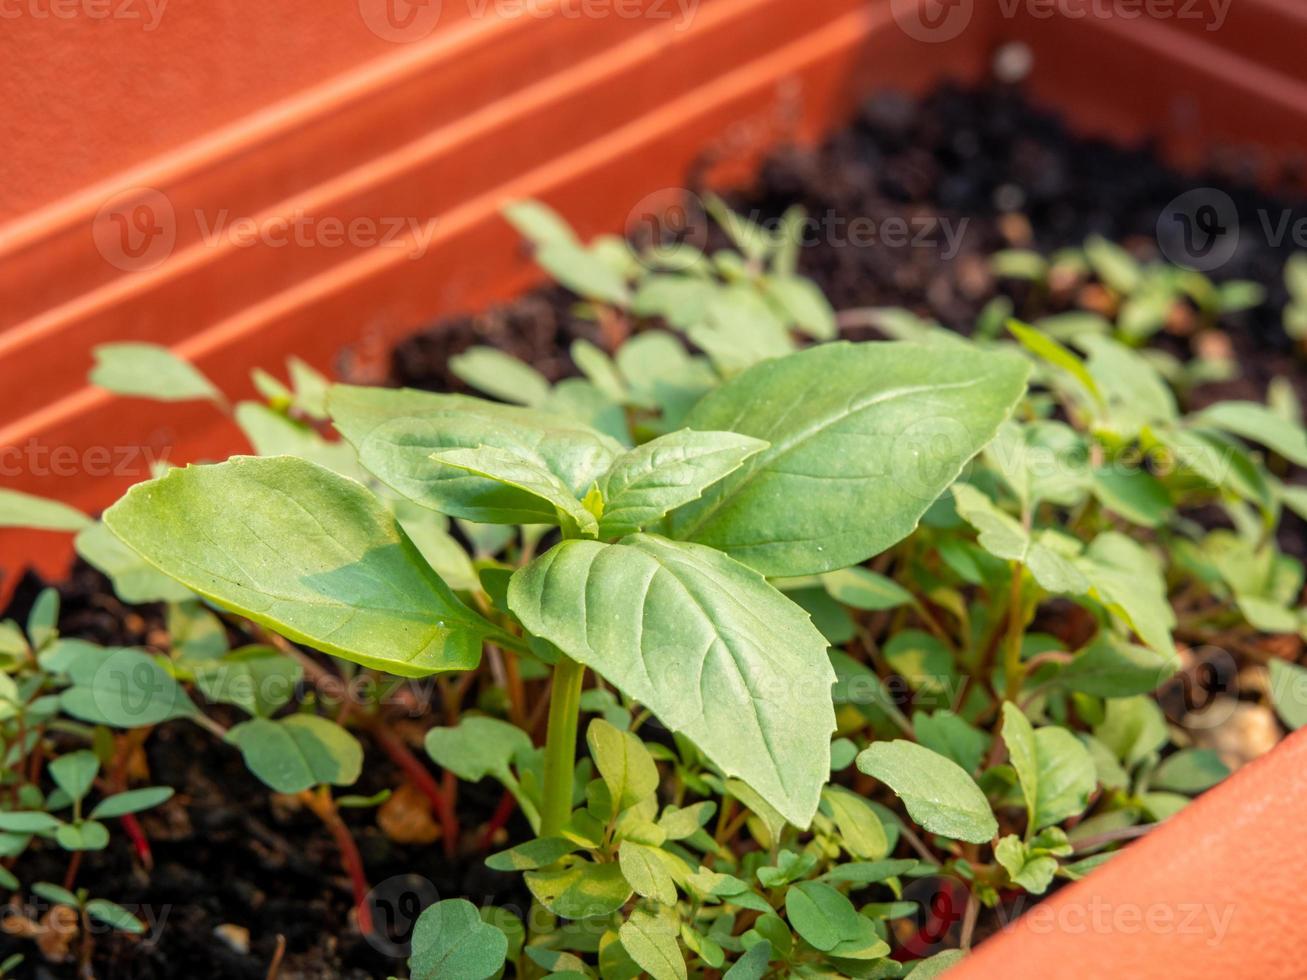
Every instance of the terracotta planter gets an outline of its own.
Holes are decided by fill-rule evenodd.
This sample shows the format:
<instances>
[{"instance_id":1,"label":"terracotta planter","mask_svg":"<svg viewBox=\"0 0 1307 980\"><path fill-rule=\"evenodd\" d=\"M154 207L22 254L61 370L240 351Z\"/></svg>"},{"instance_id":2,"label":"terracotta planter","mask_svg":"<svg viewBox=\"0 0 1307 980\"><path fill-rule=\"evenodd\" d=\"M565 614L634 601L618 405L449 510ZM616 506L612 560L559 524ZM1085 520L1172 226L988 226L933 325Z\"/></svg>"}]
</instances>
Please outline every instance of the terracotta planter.
<instances>
[{"instance_id":1,"label":"terracotta planter","mask_svg":"<svg viewBox=\"0 0 1307 980\"><path fill-rule=\"evenodd\" d=\"M0 483L96 510L148 472L148 454L179 462L241 450L240 437L216 409L114 399L83 384L94 344L131 338L169 344L239 397L251 366L275 368L291 352L327 367L344 355L358 376L379 370L391 341L435 318L513 295L538 276L497 212L505 198L537 195L556 205L586 233L621 229L642 197L680 183L691 164L706 158L718 182L744 180L761 152L782 141L816 139L877 87L920 89L945 77L980 78L1001 43L1020 40L1034 53L1029 89L1085 130L1126 140L1150 136L1174 162L1191 165L1211 143L1255 146L1246 159L1267 171L1302 154L1307 113L1307 12L1294 0L1236 0L1218 26L1211 5L1082 2L939 0L703 0L685 7L666 0L597 4L582 18L574 1L328 4L287 0L260 8L217 3L165 6L150 30L148 5L109 5L145 18L70 16L5 15L0 54L13 69L0 78L0 100L19 142L7 148L0 212ZM1222 934L1114 930L1108 935L1020 926L988 944L960 973L1014 976L1301 975L1287 897L1307 869L1295 824L1307 795L1300 736L1048 905L1056 912L1101 898L1119 907L1214 901L1236 909ZM0 600L25 564L59 576L71 554L65 535L0 533Z\"/></svg>"}]
</instances>

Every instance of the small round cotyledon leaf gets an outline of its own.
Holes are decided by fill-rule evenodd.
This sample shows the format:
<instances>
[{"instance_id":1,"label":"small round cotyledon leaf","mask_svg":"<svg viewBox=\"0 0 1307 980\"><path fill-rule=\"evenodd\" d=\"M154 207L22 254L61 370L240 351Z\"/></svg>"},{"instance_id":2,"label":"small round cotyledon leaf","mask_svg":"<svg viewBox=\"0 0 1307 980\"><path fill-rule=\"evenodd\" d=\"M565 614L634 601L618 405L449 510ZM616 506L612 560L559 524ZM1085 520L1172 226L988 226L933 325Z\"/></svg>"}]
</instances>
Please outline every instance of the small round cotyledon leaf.
<instances>
[{"instance_id":1,"label":"small round cotyledon leaf","mask_svg":"<svg viewBox=\"0 0 1307 980\"><path fill-rule=\"evenodd\" d=\"M341 786L351 785L358 779L362 765L362 749L357 739L342 727L324 718L301 714L274 721L259 718L237 725L228 732L227 739L239 748L251 772L276 792L290 794L326 784Z\"/></svg>"},{"instance_id":2,"label":"small round cotyledon leaf","mask_svg":"<svg viewBox=\"0 0 1307 980\"><path fill-rule=\"evenodd\" d=\"M1019 356L967 348L965 356L940 356L939 348L899 342L852 344L843 342L819 345L797 354L760 363L705 397L685 420L690 429L740 432L771 444L694 502L670 514L666 530L670 537L714 546L769 576L799 576L854 566L906 537L970 459L990 441L1024 392L1030 367Z\"/></svg>"},{"instance_id":3,"label":"small round cotyledon leaf","mask_svg":"<svg viewBox=\"0 0 1307 980\"><path fill-rule=\"evenodd\" d=\"M60 645L65 656L54 658L58 669L66 673L73 685L60 694L60 704L65 712L83 721L121 728L135 728L194 715L197 709L171 674L153 658L142 651L130 648L99 648L75 641Z\"/></svg>"},{"instance_id":4,"label":"small round cotyledon leaf","mask_svg":"<svg viewBox=\"0 0 1307 980\"><path fill-rule=\"evenodd\" d=\"M412 677L477 666L483 639L494 629L462 603L430 567L382 503L366 488L315 464L293 457L236 457L226 463L173 469L165 477L135 486L105 514L105 522L114 533L154 565L205 598L309 646L373 668Z\"/></svg>"},{"instance_id":5,"label":"small round cotyledon leaf","mask_svg":"<svg viewBox=\"0 0 1307 980\"><path fill-rule=\"evenodd\" d=\"M835 726L831 689L836 677L826 653L827 644L805 612L749 568L710 548L639 533L614 544L575 540L563 542L513 575L508 594L509 607L529 632L550 642L648 707L670 728L686 735L725 773L742 778L790 822L806 828L817 808L821 787L829 780L830 736Z\"/></svg>"},{"instance_id":6,"label":"small round cotyledon leaf","mask_svg":"<svg viewBox=\"0 0 1307 980\"><path fill-rule=\"evenodd\" d=\"M903 801L911 817L928 831L949 838L975 843L987 843L997 834L998 826L985 796L970 775L954 762L913 742L895 740L875 743L861 753L856 760L858 769L888 785Z\"/></svg>"},{"instance_id":7,"label":"small round cotyledon leaf","mask_svg":"<svg viewBox=\"0 0 1307 980\"><path fill-rule=\"evenodd\" d=\"M412 980L485 980L496 975L503 965L508 951L507 937L498 929L484 922L473 904L465 899L451 899L436 903L425 910L414 927L409 969Z\"/></svg>"}]
</instances>

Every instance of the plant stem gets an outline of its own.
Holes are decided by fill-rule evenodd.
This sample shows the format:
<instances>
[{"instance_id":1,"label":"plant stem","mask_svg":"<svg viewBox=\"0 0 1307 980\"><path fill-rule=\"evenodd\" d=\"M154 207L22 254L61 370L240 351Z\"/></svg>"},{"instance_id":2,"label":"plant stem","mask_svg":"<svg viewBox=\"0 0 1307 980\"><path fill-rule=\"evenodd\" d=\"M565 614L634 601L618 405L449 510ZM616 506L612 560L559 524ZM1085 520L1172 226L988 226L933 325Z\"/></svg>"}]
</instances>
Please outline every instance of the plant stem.
<instances>
[{"instance_id":1,"label":"plant stem","mask_svg":"<svg viewBox=\"0 0 1307 980\"><path fill-rule=\"evenodd\" d=\"M1024 666L1021 659L1023 642L1024 624L1022 587L1024 575L1024 566L1019 562L1013 562L1011 568L1012 580L1005 665L1006 699L1016 703L1024 676Z\"/></svg>"},{"instance_id":2,"label":"plant stem","mask_svg":"<svg viewBox=\"0 0 1307 980\"><path fill-rule=\"evenodd\" d=\"M585 666L561 654L554 670L545 750L540 837L558 836L570 817L573 788L574 761L582 684L585 672Z\"/></svg>"}]
</instances>

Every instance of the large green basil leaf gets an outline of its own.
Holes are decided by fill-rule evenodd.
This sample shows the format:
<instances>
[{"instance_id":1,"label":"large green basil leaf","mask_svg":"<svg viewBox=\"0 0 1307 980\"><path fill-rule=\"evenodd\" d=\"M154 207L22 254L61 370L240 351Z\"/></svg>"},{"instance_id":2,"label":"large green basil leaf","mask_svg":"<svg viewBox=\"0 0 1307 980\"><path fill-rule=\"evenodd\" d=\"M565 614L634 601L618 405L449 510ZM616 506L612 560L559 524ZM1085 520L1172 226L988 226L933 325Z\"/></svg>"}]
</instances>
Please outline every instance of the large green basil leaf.
<instances>
[{"instance_id":1,"label":"large green basil leaf","mask_svg":"<svg viewBox=\"0 0 1307 980\"><path fill-rule=\"evenodd\" d=\"M139 484L105 514L106 525L146 560L203 597L300 642L351 661L403 676L416 676L477 666L483 639L493 628L464 605L432 570L380 501L364 487L310 462L291 457L237 457L223 464L175 469L160 479Z\"/></svg>"},{"instance_id":2,"label":"large green basil leaf","mask_svg":"<svg viewBox=\"0 0 1307 980\"><path fill-rule=\"evenodd\" d=\"M766 448L766 442L730 432L698 432L687 429L661 437L628 452L618 459L599 483L604 503L599 537L608 538L619 537L648 527L674 509L699 498L707 488L737 470L750 457Z\"/></svg>"},{"instance_id":3,"label":"large green basil leaf","mask_svg":"<svg viewBox=\"0 0 1307 980\"><path fill-rule=\"evenodd\" d=\"M829 737L835 725L831 691L835 676L826 653L826 642L803 612L755 572L713 549L650 535L633 535L616 544L567 540L516 573L509 586L508 605L530 633L546 639L650 708L669 728L689 736L720 769L747 782L792 823L806 828L817 808L821 787L829 777Z\"/></svg>"},{"instance_id":4,"label":"large green basil leaf","mask_svg":"<svg viewBox=\"0 0 1307 980\"><path fill-rule=\"evenodd\" d=\"M769 441L770 446L694 502L674 511L667 525L669 536L714 546L770 576L799 576L856 565L907 536L970 459L988 443L1022 396L1030 367L1022 357L959 346L957 350L907 343L831 343L756 365L705 398L689 415L685 424L694 429L734 431Z\"/></svg>"},{"instance_id":5,"label":"large green basil leaf","mask_svg":"<svg viewBox=\"0 0 1307 980\"><path fill-rule=\"evenodd\" d=\"M618 442L580 422L534 410L468 397L337 385L329 393L329 409L334 425L358 451L361 464L391 488L418 503L452 516L483 523L509 524L538 523L551 513L533 493L444 465L431 458L442 451L485 447L512 452L548 470L580 498L624 449Z\"/></svg>"}]
</instances>

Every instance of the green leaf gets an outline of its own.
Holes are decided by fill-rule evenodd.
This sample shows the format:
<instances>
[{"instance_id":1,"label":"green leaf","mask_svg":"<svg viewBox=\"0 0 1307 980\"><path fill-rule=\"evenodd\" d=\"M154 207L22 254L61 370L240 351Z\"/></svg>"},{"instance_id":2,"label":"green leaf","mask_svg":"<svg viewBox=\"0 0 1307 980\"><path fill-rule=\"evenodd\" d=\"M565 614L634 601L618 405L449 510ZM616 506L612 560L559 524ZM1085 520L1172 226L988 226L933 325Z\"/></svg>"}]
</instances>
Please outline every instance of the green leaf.
<instances>
[{"instance_id":1,"label":"green leaf","mask_svg":"<svg viewBox=\"0 0 1307 980\"><path fill-rule=\"evenodd\" d=\"M314 464L288 457L264 459L237 457L224 464L176 469L161 479L137 485L104 515L111 530L156 566L206 598L304 644L369 667L409 677L477 666L482 642L492 627L461 603L429 567L390 514L369 491Z\"/></svg>"},{"instance_id":2,"label":"green leaf","mask_svg":"<svg viewBox=\"0 0 1307 980\"><path fill-rule=\"evenodd\" d=\"M675 884L666 864L662 851L658 848L628 840L621 842L619 850L619 863L624 877L637 894L669 906L675 904L677 894Z\"/></svg>"},{"instance_id":3,"label":"green leaf","mask_svg":"<svg viewBox=\"0 0 1307 980\"><path fill-rule=\"evenodd\" d=\"M529 460L551 472L580 500L623 450L620 443L585 424L538 411L461 396L336 385L330 390L329 407L335 426L358 451L361 464L393 490L426 507L454 517L489 524L527 524L553 520L554 508L544 506L535 495L433 461L433 454L450 450L484 448L503 450Z\"/></svg>"},{"instance_id":4,"label":"green leaf","mask_svg":"<svg viewBox=\"0 0 1307 980\"><path fill-rule=\"evenodd\" d=\"M539 406L547 400L550 394L550 384L542 374L522 361L495 348L483 346L475 346L449 359L449 367L452 373L470 386L504 401L527 406Z\"/></svg>"},{"instance_id":5,"label":"green leaf","mask_svg":"<svg viewBox=\"0 0 1307 980\"><path fill-rule=\"evenodd\" d=\"M92 819L109 819L143 811L159 805L171 798L175 791L169 787L148 787L119 793L101 800L89 814Z\"/></svg>"},{"instance_id":6,"label":"green leaf","mask_svg":"<svg viewBox=\"0 0 1307 980\"><path fill-rule=\"evenodd\" d=\"M55 840L62 849L69 851L92 851L103 850L108 846L110 838L107 828L97 821L87 820L74 824L63 824L55 831Z\"/></svg>"},{"instance_id":7,"label":"green leaf","mask_svg":"<svg viewBox=\"0 0 1307 980\"><path fill-rule=\"evenodd\" d=\"M913 819L931 833L973 843L986 843L996 835L998 827L987 800L971 776L955 763L924 747L904 740L875 743L861 753L856 760L858 769L888 785L903 801Z\"/></svg>"},{"instance_id":8,"label":"green leaf","mask_svg":"<svg viewBox=\"0 0 1307 980\"><path fill-rule=\"evenodd\" d=\"M1092 542L1077 566L1092 585L1093 594L1130 624L1145 643L1168 660L1174 656L1174 645L1170 634L1176 623L1174 612L1168 599L1166 582L1160 562L1142 546L1126 535L1107 531Z\"/></svg>"},{"instance_id":9,"label":"green leaf","mask_svg":"<svg viewBox=\"0 0 1307 980\"><path fill-rule=\"evenodd\" d=\"M150 656L132 648L69 648L77 653L59 668L70 677L73 686L61 693L60 702L64 711L80 720L122 728L138 728L177 718L193 716L198 711L172 675Z\"/></svg>"},{"instance_id":10,"label":"green leaf","mask_svg":"<svg viewBox=\"0 0 1307 980\"><path fill-rule=\"evenodd\" d=\"M100 768L100 762L95 753L88 750L80 750L59 757L50 763L49 771L56 784L72 801L77 802L83 799L89 791Z\"/></svg>"},{"instance_id":11,"label":"green leaf","mask_svg":"<svg viewBox=\"0 0 1307 980\"><path fill-rule=\"evenodd\" d=\"M1057 548L1044 543L1045 537L1036 538L1016 520L1002 511L980 491L968 484L960 483L952 487L958 513L979 532L978 542L988 552L997 557L1022 563L1045 589L1057 593L1081 594L1089 589L1089 581L1072 560Z\"/></svg>"},{"instance_id":12,"label":"green leaf","mask_svg":"<svg viewBox=\"0 0 1307 980\"><path fill-rule=\"evenodd\" d=\"M748 949L724 974L723 980L761 980L766 975L773 952L771 945L764 939Z\"/></svg>"},{"instance_id":13,"label":"green leaf","mask_svg":"<svg viewBox=\"0 0 1307 980\"><path fill-rule=\"evenodd\" d=\"M965 357L940 358L931 347L898 343L832 343L754 367L707 396L685 420L692 429L738 431L771 444L698 500L673 512L668 526L671 536L717 547L769 576L812 574L856 565L905 537L960 470L992 437L1024 391L1028 367L1020 357L969 349Z\"/></svg>"},{"instance_id":14,"label":"green leaf","mask_svg":"<svg viewBox=\"0 0 1307 980\"><path fill-rule=\"evenodd\" d=\"M449 899L438 902L424 910L414 926L408 963L409 973L413 980L487 980L498 975L504 965L508 950L508 941L503 932L482 920L475 906L465 899Z\"/></svg>"},{"instance_id":15,"label":"green leaf","mask_svg":"<svg viewBox=\"0 0 1307 980\"><path fill-rule=\"evenodd\" d=\"M224 399L215 386L189 362L178 357L165 347L146 343L113 343L97 346L93 351L96 363L89 376L90 382L117 394L146 398L159 401L182 401L208 399L221 403Z\"/></svg>"},{"instance_id":16,"label":"green leaf","mask_svg":"<svg viewBox=\"0 0 1307 980\"><path fill-rule=\"evenodd\" d=\"M1171 389L1155 368L1137 352L1107 337L1088 335L1077 339L1077 344L1090 355L1086 366L1095 379L1107 402L1109 419L1122 437L1131 438L1145 427L1173 422L1177 415L1177 407Z\"/></svg>"},{"instance_id":17,"label":"green leaf","mask_svg":"<svg viewBox=\"0 0 1307 980\"><path fill-rule=\"evenodd\" d=\"M425 737L425 747L428 754L438 765L452 772L464 781L475 782L492 775L502 782L513 781L511 764L518 755L530 752L533 746L529 736L515 725L496 719L479 716L464 716L455 728L432 728Z\"/></svg>"},{"instance_id":18,"label":"green leaf","mask_svg":"<svg viewBox=\"0 0 1307 980\"><path fill-rule=\"evenodd\" d=\"M255 716L268 717L290 700L303 676L303 668L298 662L270 647L252 646L231 652L220 660L200 662L194 669L196 684L209 701L236 705Z\"/></svg>"},{"instance_id":19,"label":"green leaf","mask_svg":"<svg viewBox=\"0 0 1307 980\"><path fill-rule=\"evenodd\" d=\"M929 715L919 712L914 713L912 721L913 731L920 744L954 761L970 775L977 770L989 744L988 736L951 711L941 709Z\"/></svg>"},{"instance_id":20,"label":"green leaf","mask_svg":"<svg viewBox=\"0 0 1307 980\"><path fill-rule=\"evenodd\" d=\"M1056 681L1067 689L1101 697L1115 698L1151 693L1179 669L1179 656L1165 657L1151 649L1132 644L1109 630L1104 630L1061 671Z\"/></svg>"},{"instance_id":21,"label":"green leaf","mask_svg":"<svg viewBox=\"0 0 1307 980\"><path fill-rule=\"evenodd\" d=\"M1204 749L1186 749L1169 756L1154 771L1149 783L1153 789L1194 795L1203 792L1230 776L1230 770L1215 751Z\"/></svg>"},{"instance_id":22,"label":"green leaf","mask_svg":"<svg viewBox=\"0 0 1307 980\"><path fill-rule=\"evenodd\" d=\"M1232 401L1217 403L1196 416L1196 422L1236 435L1266 447L1298 466L1307 466L1307 431L1302 426L1284 418L1265 406L1251 402Z\"/></svg>"},{"instance_id":23,"label":"green leaf","mask_svg":"<svg viewBox=\"0 0 1307 980\"><path fill-rule=\"evenodd\" d=\"M1097 382L1080 357L1055 339L1034 328L1012 320L1007 326L1023 347L1042 360L1066 372L1074 378L1093 399L1101 405L1106 402Z\"/></svg>"},{"instance_id":24,"label":"green leaf","mask_svg":"<svg viewBox=\"0 0 1307 980\"><path fill-rule=\"evenodd\" d=\"M227 733L227 741L237 746L251 772L277 793L292 794L324 784L348 787L358 780L362 764L362 749L356 738L339 725L326 719L306 714L299 714L275 721L259 718L235 726Z\"/></svg>"},{"instance_id":25,"label":"green leaf","mask_svg":"<svg viewBox=\"0 0 1307 980\"><path fill-rule=\"evenodd\" d=\"M32 886L32 892L39 897L53 904L64 905L75 909L80 907L80 902L76 895L71 891L53 883L39 882Z\"/></svg>"},{"instance_id":26,"label":"green leaf","mask_svg":"<svg viewBox=\"0 0 1307 980\"><path fill-rule=\"evenodd\" d=\"M597 718L591 721L586 734L586 740L592 757L606 785L617 813L641 803L656 792L659 782L659 775L653 759L641 740L631 732L619 730L605 720Z\"/></svg>"},{"instance_id":27,"label":"green leaf","mask_svg":"<svg viewBox=\"0 0 1307 980\"><path fill-rule=\"evenodd\" d=\"M509 203L501 209L504 217L520 235L537 245L543 245L552 242L578 243L575 233L567 222L551 207L535 200L523 200Z\"/></svg>"},{"instance_id":28,"label":"green leaf","mask_svg":"<svg viewBox=\"0 0 1307 980\"><path fill-rule=\"evenodd\" d=\"M580 849L580 845L570 840L562 838L537 838L505 851L500 852L486 859L486 865L493 870L504 872L534 870L551 866L567 855L575 852Z\"/></svg>"},{"instance_id":29,"label":"green leaf","mask_svg":"<svg viewBox=\"0 0 1307 980\"><path fill-rule=\"evenodd\" d=\"M669 806L658 819L658 826L664 830L668 840L675 841L690 837L707 824L717 809L717 803L710 801L705 801L678 809Z\"/></svg>"},{"instance_id":30,"label":"green leaf","mask_svg":"<svg viewBox=\"0 0 1307 980\"><path fill-rule=\"evenodd\" d=\"M253 402L240 402L235 409L235 418L254 451L255 456L270 456L290 455L314 462L341 475L357 479L360 471L353 448L344 442L327 440L308 424L291 418L262 404Z\"/></svg>"},{"instance_id":31,"label":"green leaf","mask_svg":"<svg viewBox=\"0 0 1307 980\"><path fill-rule=\"evenodd\" d=\"M792 324L804 333L817 340L830 341L836 338L838 331L834 310L818 286L810 280L797 276L782 276L767 278L763 284L768 296L774 300Z\"/></svg>"},{"instance_id":32,"label":"green leaf","mask_svg":"<svg viewBox=\"0 0 1307 980\"><path fill-rule=\"evenodd\" d=\"M1059 422L1045 421L1022 425L1010 420L1000 428L998 436L985 450L985 459L1000 472L1021 503L1023 510L1030 511L1041 501L1070 507L1078 505L1083 499L1091 477L1089 442L1071 427Z\"/></svg>"},{"instance_id":33,"label":"green leaf","mask_svg":"<svg viewBox=\"0 0 1307 980\"><path fill-rule=\"evenodd\" d=\"M526 872L525 880L533 896L546 908L555 914L568 919L584 919L610 915L624 905L631 898L632 890L617 863L598 864L576 858L562 868Z\"/></svg>"},{"instance_id":34,"label":"green leaf","mask_svg":"<svg viewBox=\"0 0 1307 980\"><path fill-rule=\"evenodd\" d=\"M1307 669L1278 659L1272 659L1269 664L1270 678L1270 696L1276 712L1287 727L1293 731L1307 726Z\"/></svg>"},{"instance_id":35,"label":"green leaf","mask_svg":"<svg viewBox=\"0 0 1307 980\"><path fill-rule=\"evenodd\" d=\"M134 915L127 910L113 902L103 899L93 899L86 903L86 910L87 915L120 931L135 935L143 935L146 931L146 926Z\"/></svg>"},{"instance_id":36,"label":"green leaf","mask_svg":"<svg viewBox=\"0 0 1307 980\"><path fill-rule=\"evenodd\" d=\"M229 653L230 645L226 630L221 620L198 600L172 603L168 608L167 628L173 647L174 658L188 664L217 660Z\"/></svg>"},{"instance_id":37,"label":"green leaf","mask_svg":"<svg viewBox=\"0 0 1307 980\"><path fill-rule=\"evenodd\" d=\"M916 961L909 972L905 976L905 980L933 980L944 975L947 971L961 962L966 955L962 950L952 949L935 954L925 959Z\"/></svg>"},{"instance_id":38,"label":"green leaf","mask_svg":"<svg viewBox=\"0 0 1307 980\"><path fill-rule=\"evenodd\" d=\"M1146 470L1125 470L1109 466L1095 470L1093 479L1095 495L1104 506L1132 522L1146 527L1155 528L1161 526L1173 509L1173 502L1164 484Z\"/></svg>"},{"instance_id":39,"label":"green leaf","mask_svg":"<svg viewBox=\"0 0 1307 980\"><path fill-rule=\"evenodd\" d=\"M58 636L58 621L60 610L60 597L57 589L47 587L40 592L28 616L27 623L27 633L33 648L39 651Z\"/></svg>"},{"instance_id":40,"label":"green leaf","mask_svg":"<svg viewBox=\"0 0 1307 980\"><path fill-rule=\"evenodd\" d=\"M633 960L655 980L686 980L688 975L685 961L678 942L679 931L676 919L673 915L658 915L637 907L619 929L621 943Z\"/></svg>"},{"instance_id":41,"label":"green leaf","mask_svg":"<svg viewBox=\"0 0 1307 980\"><path fill-rule=\"evenodd\" d=\"M721 769L746 781L791 822L806 827L817 807L820 788L829 778L830 735L835 723L830 691L834 678L823 639L802 611L749 569L712 549L649 535L634 535L615 545L567 540L514 575L509 590L509 607L528 630L601 674L628 695L646 705L671 729L686 735Z\"/></svg>"},{"instance_id":42,"label":"green leaf","mask_svg":"<svg viewBox=\"0 0 1307 980\"><path fill-rule=\"evenodd\" d=\"M438 464L453 467L516 489L541 501L543 505L537 518L537 522L561 525L575 536L578 532L592 537L597 536L599 528L595 517L566 485L540 461L519 456L512 452L483 447L475 449L441 451L432 455L432 460Z\"/></svg>"},{"instance_id":43,"label":"green leaf","mask_svg":"<svg viewBox=\"0 0 1307 980\"><path fill-rule=\"evenodd\" d=\"M79 533L75 539L75 549L80 556L111 579L115 594L123 601L130 604L140 604L159 601L178 602L193 598L194 592L157 569L124 543L103 522L96 522Z\"/></svg>"},{"instance_id":44,"label":"green leaf","mask_svg":"<svg viewBox=\"0 0 1307 980\"><path fill-rule=\"evenodd\" d=\"M871 919L859 914L845 895L825 883L814 881L802 881L787 889L785 903L786 915L794 929L808 944L832 957L865 960L883 957L890 952L890 947L879 936Z\"/></svg>"},{"instance_id":45,"label":"green leaf","mask_svg":"<svg viewBox=\"0 0 1307 980\"><path fill-rule=\"evenodd\" d=\"M599 537L608 538L619 537L649 527L676 508L700 498L707 489L741 467L746 460L767 448L763 441L729 432L698 432L686 429L661 437L628 452L617 459L598 484L604 503Z\"/></svg>"},{"instance_id":46,"label":"green leaf","mask_svg":"<svg viewBox=\"0 0 1307 980\"><path fill-rule=\"evenodd\" d=\"M1043 894L1051 883L1058 868L1056 859L1044 854L1033 855L1028 852L1026 847L1016 835L1007 835L1001 839L995 847L995 859L1007 871L1011 882L1031 894Z\"/></svg>"},{"instance_id":47,"label":"green leaf","mask_svg":"<svg viewBox=\"0 0 1307 980\"><path fill-rule=\"evenodd\" d=\"M1133 766L1165 745L1169 737L1166 722L1161 710L1153 700L1143 696L1108 700L1105 705L1105 716L1103 722L1094 728L1094 736L1128 766Z\"/></svg>"},{"instance_id":48,"label":"green leaf","mask_svg":"<svg viewBox=\"0 0 1307 980\"><path fill-rule=\"evenodd\" d=\"M1056 725L1035 730L1020 709L1010 701L1003 705L1003 738L1019 778L1029 817L1029 832L1033 833L1084 811L1097 784L1094 762L1085 748L1070 731Z\"/></svg>"},{"instance_id":49,"label":"green leaf","mask_svg":"<svg viewBox=\"0 0 1307 980\"><path fill-rule=\"evenodd\" d=\"M829 807L839 833L838 842L852 856L857 859L873 861L885 858L889 852L889 843L879 817L866 801L849 790L834 785L823 790L823 799Z\"/></svg>"},{"instance_id":50,"label":"green leaf","mask_svg":"<svg viewBox=\"0 0 1307 980\"><path fill-rule=\"evenodd\" d=\"M822 584L831 597L851 608L869 611L878 611L896 608L914 603L914 597L910 592L891 579L860 566L824 573L821 577Z\"/></svg>"},{"instance_id":51,"label":"green leaf","mask_svg":"<svg viewBox=\"0 0 1307 980\"><path fill-rule=\"evenodd\" d=\"M49 814L37 811L9 811L0 813L0 831L18 834L42 833L54 830L61 825L61 821Z\"/></svg>"},{"instance_id":52,"label":"green leaf","mask_svg":"<svg viewBox=\"0 0 1307 980\"><path fill-rule=\"evenodd\" d=\"M631 296L624 276L605 261L601 255L576 243L553 239L538 246L534 256L537 263L543 268L560 284L585 299L622 308L629 307Z\"/></svg>"},{"instance_id":53,"label":"green leaf","mask_svg":"<svg viewBox=\"0 0 1307 980\"><path fill-rule=\"evenodd\" d=\"M0 487L0 527L29 528L43 530L76 532L88 527L92 520L77 509L56 501Z\"/></svg>"}]
</instances>

